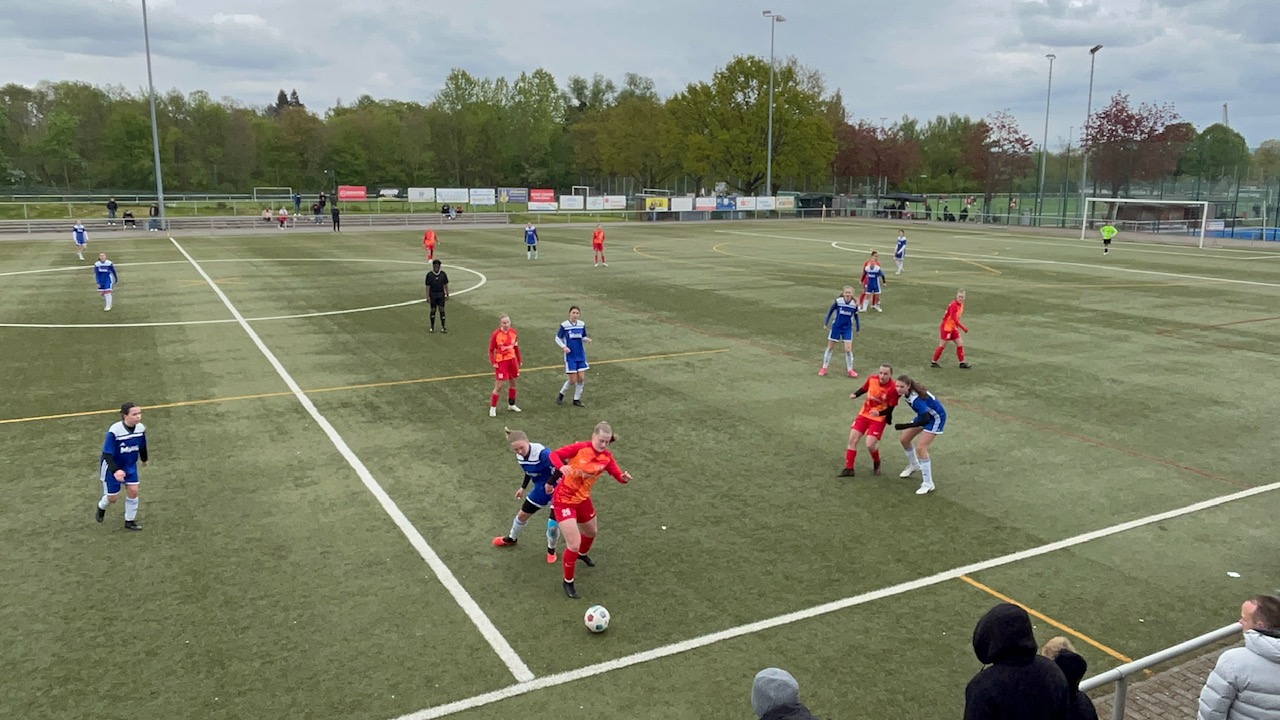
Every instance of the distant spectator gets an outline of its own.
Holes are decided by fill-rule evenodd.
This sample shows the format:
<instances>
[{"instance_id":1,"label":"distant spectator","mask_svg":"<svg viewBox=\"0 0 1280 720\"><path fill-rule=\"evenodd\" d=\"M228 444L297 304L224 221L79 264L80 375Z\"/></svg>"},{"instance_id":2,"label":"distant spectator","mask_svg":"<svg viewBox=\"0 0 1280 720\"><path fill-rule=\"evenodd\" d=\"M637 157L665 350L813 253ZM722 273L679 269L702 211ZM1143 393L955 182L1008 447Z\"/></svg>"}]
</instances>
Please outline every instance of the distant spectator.
<instances>
[{"instance_id":1,"label":"distant spectator","mask_svg":"<svg viewBox=\"0 0 1280 720\"><path fill-rule=\"evenodd\" d=\"M300 214L302 202L302 197L300 193L295 192L292 199L293 199L294 211L295 215Z\"/></svg>"},{"instance_id":2,"label":"distant spectator","mask_svg":"<svg viewBox=\"0 0 1280 720\"><path fill-rule=\"evenodd\" d=\"M118 205L113 196L106 202L106 208L108 213L109 225L115 225L114 220L117 215Z\"/></svg>"},{"instance_id":3,"label":"distant spectator","mask_svg":"<svg viewBox=\"0 0 1280 720\"><path fill-rule=\"evenodd\" d=\"M267 223L271 223L273 218L271 210L268 208L264 208L261 214L262 220Z\"/></svg>"},{"instance_id":4,"label":"distant spectator","mask_svg":"<svg viewBox=\"0 0 1280 720\"><path fill-rule=\"evenodd\" d=\"M322 214L328 203L328 197L325 192L321 191L318 197L318 202Z\"/></svg>"},{"instance_id":5,"label":"distant spectator","mask_svg":"<svg viewBox=\"0 0 1280 720\"><path fill-rule=\"evenodd\" d=\"M463 206L455 206L451 211L451 219L456 219L462 216L463 212Z\"/></svg>"},{"instance_id":6,"label":"distant spectator","mask_svg":"<svg viewBox=\"0 0 1280 720\"><path fill-rule=\"evenodd\" d=\"M753 684L751 700L753 709L760 720L818 720L800 701L798 682L789 672L778 668L767 668L756 674Z\"/></svg>"},{"instance_id":7,"label":"distant spectator","mask_svg":"<svg viewBox=\"0 0 1280 720\"><path fill-rule=\"evenodd\" d=\"M1063 636L1055 636L1045 643L1041 649L1040 654L1053 661L1063 650L1074 652L1075 648L1069 639Z\"/></svg>"},{"instance_id":8,"label":"distant spectator","mask_svg":"<svg viewBox=\"0 0 1280 720\"><path fill-rule=\"evenodd\" d=\"M451 210L450 205L446 204L441 207L441 211L442 219L446 220L450 219L450 214Z\"/></svg>"},{"instance_id":9,"label":"distant spectator","mask_svg":"<svg viewBox=\"0 0 1280 720\"><path fill-rule=\"evenodd\" d=\"M160 209L158 204L153 203L149 210L149 231L156 231L160 230Z\"/></svg>"},{"instance_id":10,"label":"distant spectator","mask_svg":"<svg viewBox=\"0 0 1280 720\"><path fill-rule=\"evenodd\" d=\"M1199 697L1199 720L1265 720L1280 718L1280 597L1258 595L1242 604L1240 623L1244 631L1244 647L1227 650L1220 656Z\"/></svg>"},{"instance_id":11,"label":"distant spectator","mask_svg":"<svg viewBox=\"0 0 1280 720\"><path fill-rule=\"evenodd\" d=\"M277 218L278 216L279 229L284 229L287 225L289 217L289 213L286 207L282 206L278 212Z\"/></svg>"},{"instance_id":12,"label":"distant spectator","mask_svg":"<svg viewBox=\"0 0 1280 720\"><path fill-rule=\"evenodd\" d=\"M1053 661L1038 654L1030 617L1022 607L1006 602L994 607L981 618L975 628L972 643L977 659L985 665L966 686L964 720L1065 720L1068 700L1068 683L1062 672Z\"/></svg>"},{"instance_id":13,"label":"distant spectator","mask_svg":"<svg viewBox=\"0 0 1280 720\"><path fill-rule=\"evenodd\" d=\"M336 232L340 232L340 214L338 205L335 201L331 208L331 212L332 230Z\"/></svg>"},{"instance_id":14,"label":"distant spectator","mask_svg":"<svg viewBox=\"0 0 1280 720\"><path fill-rule=\"evenodd\" d=\"M1067 647L1063 647L1058 649L1052 659L1063 673L1068 683L1068 697L1067 720L1098 720L1097 711L1088 695L1079 689L1080 683L1087 671L1087 660Z\"/></svg>"},{"instance_id":15,"label":"distant spectator","mask_svg":"<svg viewBox=\"0 0 1280 720\"><path fill-rule=\"evenodd\" d=\"M311 209L314 219L314 224L318 225L322 224L323 220L322 211L323 209L319 202L317 202L312 204Z\"/></svg>"},{"instance_id":16,"label":"distant spectator","mask_svg":"<svg viewBox=\"0 0 1280 720\"><path fill-rule=\"evenodd\" d=\"M123 226L127 228L136 228L136 218L131 210L126 209L123 213L122 220L123 218Z\"/></svg>"}]
</instances>

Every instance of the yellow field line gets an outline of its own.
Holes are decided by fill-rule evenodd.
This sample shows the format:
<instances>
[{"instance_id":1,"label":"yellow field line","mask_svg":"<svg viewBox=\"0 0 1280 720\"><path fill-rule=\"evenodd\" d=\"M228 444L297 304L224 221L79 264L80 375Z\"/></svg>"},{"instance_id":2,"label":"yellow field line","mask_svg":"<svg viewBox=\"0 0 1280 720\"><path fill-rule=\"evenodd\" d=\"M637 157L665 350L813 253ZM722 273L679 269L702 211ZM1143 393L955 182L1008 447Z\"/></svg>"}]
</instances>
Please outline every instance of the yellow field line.
<instances>
[{"instance_id":1,"label":"yellow field line","mask_svg":"<svg viewBox=\"0 0 1280 720\"><path fill-rule=\"evenodd\" d=\"M1032 616L1092 646L1118 660L1125 663L1131 663L1133 659L1075 630L1070 627L1055 620L965 575L961 575L959 579L978 589L995 597L1002 601L1016 605L1024 609Z\"/></svg>"},{"instance_id":2,"label":"yellow field line","mask_svg":"<svg viewBox=\"0 0 1280 720\"><path fill-rule=\"evenodd\" d=\"M1000 271L975 261L961 258L952 258L961 260L963 262L974 265L997 275L1001 275L1004 274Z\"/></svg>"},{"instance_id":3,"label":"yellow field line","mask_svg":"<svg viewBox=\"0 0 1280 720\"><path fill-rule=\"evenodd\" d=\"M452 380L491 377L492 371L485 372L347 385L303 390L308 394L379 388L413 384L431 383ZM149 410L194 406L244 400L292 396L290 390L263 393L184 401L144 406ZM657 354L615 359L590 361L594 365L619 364L682 357L716 354L728 352L728 348ZM0 425L112 414L117 413L119 409L107 409L54 414L18 418L0 419ZM564 364L521 368L521 373L555 370L563 370Z\"/></svg>"}]
</instances>

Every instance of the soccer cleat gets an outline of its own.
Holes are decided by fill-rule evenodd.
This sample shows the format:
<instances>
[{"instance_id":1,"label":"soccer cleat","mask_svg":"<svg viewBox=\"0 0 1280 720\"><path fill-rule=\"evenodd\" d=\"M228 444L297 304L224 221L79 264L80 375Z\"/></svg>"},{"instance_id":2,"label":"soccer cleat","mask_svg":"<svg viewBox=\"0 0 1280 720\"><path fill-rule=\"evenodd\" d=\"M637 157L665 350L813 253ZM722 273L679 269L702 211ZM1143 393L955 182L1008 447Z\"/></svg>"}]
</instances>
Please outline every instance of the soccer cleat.
<instances>
[{"instance_id":1,"label":"soccer cleat","mask_svg":"<svg viewBox=\"0 0 1280 720\"><path fill-rule=\"evenodd\" d=\"M514 404L508 404L507 408L509 412L514 412L518 413L522 412L521 408Z\"/></svg>"},{"instance_id":2,"label":"soccer cleat","mask_svg":"<svg viewBox=\"0 0 1280 720\"><path fill-rule=\"evenodd\" d=\"M143 527L135 521L131 520L125 520L124 526L126 530L135 531L141 531Z\"/></svg>"},{"instance_id":3,"label":"soccer cleat","mask_svg":"<svg viewBox=\"0 0 1280 720\"><path fill-rule=\"evenodd\" d=\"M105 514L105 509L101 508L96 508L95 518L98 523L104 522Z\"/></svg>"},{"instance_id":4,"label":"soccer cleat","mask_svg":"<svg viewBox=\"0 0 1280 720\"><path fill-rule=\"evenodd\" d=\"M548 548L547 555L547 564L554 564L558 561L557 555L554 549Z\"/></svg>"},{"instance_id":5,"label":"soccer cleat","mask_svg":"<svg viewBox=\"0 0 1280 720\"><path fill-rule=\"evenodd\" d=\"M595 263L594 267L599 267L599 263Z\"/></svg>"},{"instance_id":6,"label":"soccer cleat","mask_svg":"<svg viewBox=\"0 0 1280 720\"><path fill-rule=\"evenodd\" d=\"M877 304L873 306L873 309L878 312L882 312L882 310L881 306Z\"/></svg>"},{"instance_id":7,"label":"soccer cleat","mask_svg":"<svg viewBox=\"0 0 1280 720\"><path fill-rule=\"evenodd\" d=\"M429 330L430 333L434 333L435 332L435 328L433 327L432 326Z\"/></svg>"},{"instance_id":8,"label":"soccer cleat","mask_svg":"<svg viewBox=\"0 0 1280 720\"><path fill-rule=\"evenodd\" d=\"M580 596L577 592L573 581L562 581L563 590L568 598L573 599L580 599Z\"/></svg>"},{"instance_id":9,"label":"soccer cleat","mask_svg":"<svg viewBox=\"0 0 1280 720\"><path fill-rule=\"evenodd\" d=\"M489 409L488 413L490 417L496 417L496 407L491 406Z\"/></svg>"},{"instance_id":10,"label":"soccer cleat","mask_svg":"<svg viewBox=\"0 0 1280 720\"><path fill-rule=\"evenodd\" d=\"M930 483L924 483L916 492L917 495L925 495L935 490L934 484Z\"/></svg>"},{"instance_id":11,"label":"soccer cleat","mask_svg":"<svg viewBox=\"0 0 1280 720\"><path fill-rule=\"evenodd\" d=\"M958 367L961 369L971 369L971 365L970 365L966 362L961 362Z\"/></svg>"},{"instance_id":12,"label":"soccer cleat","mask_svg":"<svg viewBox=\"0 0 1280 720\"><path fill-rule=\"evenodd\" d=\"M848 370L848 376L851 378L856 378L858 377L858 373L854 370Z\"/></svg>"},{"instance_id":13,"label":"soccer cleat","mask_svg":"<svg viewBox=\"0 0 1280 720\"><path fill-rule=\"evenodd\" d=\"M514 546L518 543L517 539L512 538L505 536L494 538L492 542L493 546L498 547L509 547Z\"/></svg>"},{"instance_id":14,"label":"soccer cleat","mask_svg":"<svg viewBox=\"0 0 1280 720\"><path fill-rule=\"evenodd\" d=\"M912 464L902 471L899 476L902 478L907 478L917 471L921 469L919 465L915 464Z\"/></svg>"},{"instance_id":15,"label":"soccer cleat","mask_svg":"<svg viewBox=\"0 0 1280 720\"><path fill-rule=\"evenodd\" d=\"M877 476L881 476L881 465L879 462L875 462L873 468L873 475Z\"/></svg>"},{"instance_id":16,"label":"soccer cleat","mask_svg":"<svg viewBox=\"0 0 1280 720\"><path fill-rule=\"evenodd\" d=\"M608 267L608 264L607 263L603 263L602 264L604 267Z\"/></svg>"},{"instance_id":17,"label":"soccer cleat","mask_svg":"<svg viewBox=\"0 0 1280 720\"><path fill-rule=\"evenodd\" d=\"M580 407L585 408L585 406L583 402L579 399L575 399L572 401L572 405L576 407Z\"/></svg>"},{"instance_id":18,"label":"soccer cleat","mask_svg":"<svg viewBox=\"0 0 1280 720\"><path fill-rule=\"evenodd\" d=\"M931 369L932 368L941 368L941 366L938 362L934 361L930 364Z\"/></svg>"},{"instance_id":19,"label":"soccer cleat","mask_svg":"<svg viewBox=\"0 0 1280 720\"><path fill-rule=\"evenodd\" d=\"M840 477L855 477L855 469L853 468L847 467L842 469L838 475Z\"/></svg>"},{"instance_id":20,"label":"soccer cleat","mask_svg":"<svg viewBox=\"0 0 1280 720\"><path fill-rule=\"evenodd\" d=\"M591 559L589 555L581 554L583 555L579 555L578 560L584 564L589 567L595 567L596 564L594 560Z\"/></svg>"},{"instance_id":21,"label":"soccer cleat","mask_svg":"<svg viewBox=\"0 0 1280 720\"><path fill-rule=\"evenodd\" d=\"M557 405L562 405L564 401L564 393L559 393L555 401Z\"/></svg>"},{"instance_id":22,"label":"soccer cleat","mask_svg":"<svg viewBox=\"0 0 1280 720\"><path fill-rule=\"evenodd\" d=\"M441 332L445 334L447 334L447 328L443 327L442 326Z\"/></svg>"},{"instance_id":23,"label":"soccer cleat","mask_svg":"<svg viewBox=\"0 0 1280 720\"><path fill-rule=\"evenodd\" d=\"M825 367L821 367L818 374L821 377L825 377L827 374L827 368Z\"/></svg>"}]
</instances>

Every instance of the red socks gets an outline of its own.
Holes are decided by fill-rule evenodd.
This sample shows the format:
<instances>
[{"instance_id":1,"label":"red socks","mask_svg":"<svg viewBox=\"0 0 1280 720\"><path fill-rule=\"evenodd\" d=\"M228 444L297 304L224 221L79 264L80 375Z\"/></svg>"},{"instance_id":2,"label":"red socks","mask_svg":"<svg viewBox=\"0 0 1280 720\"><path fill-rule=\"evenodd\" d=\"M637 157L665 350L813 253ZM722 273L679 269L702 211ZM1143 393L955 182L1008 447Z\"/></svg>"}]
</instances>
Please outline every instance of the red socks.
<instances>
[{"instance_id":1,"label":"red socks","mask_svg":"<svg viewBox=\"0 0 1280 720\"><path fill-rule=\"evenodd\" d=\"M510 404L514 404L517 396L517 391L514 387L508 389L508 401ZM493 403L496 405L496 398Z\"/></svg>"},{"instance_id":2,"label":"red socks","mask_svg":"<svg viewBox=\"0 0 1280 720\"><path fill-rule=\"evenodd\" d=\"M583 535L580 540L580 548L578 552L579 556L588 554L595 538Z\"/></svg>"},{"instance_id":3,"label":"red socks","mask_svg":"<svg viewBox=\"0 0 1280 720\"><path fill-rule=\"evenodd\" d=\"M858 451L848 449L847 448L845 456L845 468L854 468L857 452Z\"/></svg>"},{"instance_id":4,"label":"red socks","mask_svg":"<svg viewBox=\"0 0 1280 720\"><path fill-rule=\"evenodd\" d=\"M579 552L566 549L563 555L563 576L565 582L573 582L574 578L576 563L579 556Z\"/></svg>"},{"instance_id":5,"label":"red socks","mask_svg":"<svg viewBox=\"0 0 1280 720\"><path fill-rule=\"evenodd\" d=\"M497 393L491 393L491 407L496 407L498 403L498 399L499 397Z\"/></svg>"},{"instance_id":6,"label":"red socks","mask_svg":"<svg viewBox=\"0 0 1280 720\"><path fill-rule=\"evenodd\" d=\"M965 362L965 352L963 346L957 346L956 351L957 357L960 362Z\"/></svg>"},{"instance_id":7,"label":"red socks","mask_svg":"<svg viewBox=\"0 0 1280 720\"><path fill-rule=\"evenodd\" d=\"M881 461L880 454L878 450L869 451L874 464L879 465Z\"/></svg>"},{"instance_id":8,"label":"red socks","mask_svg":"<svg viewBox=\"0 0 1280 720\"><path fill-rule=\"evenodd\" d=\"M945 346L939 346L935 351L933 358L933 362L938 362L942 355Z\"/></svg>"}]
</instances>

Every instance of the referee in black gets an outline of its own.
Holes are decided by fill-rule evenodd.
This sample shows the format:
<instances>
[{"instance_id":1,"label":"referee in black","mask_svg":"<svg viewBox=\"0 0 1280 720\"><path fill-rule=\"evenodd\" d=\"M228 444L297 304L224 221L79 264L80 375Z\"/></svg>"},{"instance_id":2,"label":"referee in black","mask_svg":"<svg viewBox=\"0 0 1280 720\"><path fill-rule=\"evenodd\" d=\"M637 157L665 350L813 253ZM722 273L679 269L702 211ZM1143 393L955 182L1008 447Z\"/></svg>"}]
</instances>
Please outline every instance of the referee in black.
<instances>
[{"instance_id":1,"label":"referee in black","mask_svg":"<svg viewBox=\"0 0 1280 720\"><path fill-rule=\"evenodd\" d=\"M449 295L449 281L447 273L441 270L441 260L433 260L432 265L432 270L427 273L425 280L426 292L430 307L430 332L434 333L437 308L439 312L442 333L447 333L445 305Z\"/></svg>"}]
</instances>

